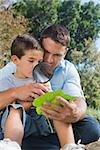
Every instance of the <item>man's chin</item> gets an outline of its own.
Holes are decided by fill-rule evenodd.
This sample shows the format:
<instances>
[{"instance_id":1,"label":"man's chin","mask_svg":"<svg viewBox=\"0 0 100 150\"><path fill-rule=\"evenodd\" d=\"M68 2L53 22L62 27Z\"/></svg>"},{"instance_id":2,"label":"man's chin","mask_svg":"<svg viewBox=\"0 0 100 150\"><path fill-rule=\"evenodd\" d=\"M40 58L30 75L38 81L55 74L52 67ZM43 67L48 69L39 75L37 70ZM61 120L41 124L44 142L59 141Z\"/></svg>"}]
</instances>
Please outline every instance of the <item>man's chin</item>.
<instances>
[{"instance_id":1,"label":"man's chin","mask_svg":"<svg viewBox=\"0 0 100 150\"><path fill-rule=\"evenodd\" d=\"M53 72L56 68L58 66L51 66L51 71Z\"/></svg>"},{"instance_id":2,"label":"man's chin","mask_svg":"<svg viewBox=\"0 0 100 150\"><path fill-rule=\"evenodd\" d=\"M50 70L52 72L56 69L53 67L51 67Z\"/></svg>"}]
</instances>

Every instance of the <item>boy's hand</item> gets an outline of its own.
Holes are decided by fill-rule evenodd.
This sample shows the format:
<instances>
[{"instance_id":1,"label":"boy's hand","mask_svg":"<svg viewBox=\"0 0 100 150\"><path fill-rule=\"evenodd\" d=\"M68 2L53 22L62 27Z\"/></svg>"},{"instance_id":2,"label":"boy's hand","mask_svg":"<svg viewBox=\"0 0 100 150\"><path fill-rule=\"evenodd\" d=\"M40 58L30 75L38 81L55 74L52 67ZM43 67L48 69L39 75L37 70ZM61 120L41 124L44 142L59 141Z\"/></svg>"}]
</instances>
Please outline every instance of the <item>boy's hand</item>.
<instances>
[{"instance_id":1,"label":"boy's hand","mask_svg":"<svg viewBox=\"0 0 100 150\"><path fill-rule=\"evenodd\" d=\"M30 109L32 105L32 102L21 102L21 104L24 108L26 110Z\"/></svg>"},{"instance_id":2,"label":"boy's hand","mask_svg":"<svg viewBox=\"0 0 100 150\"><path fill-rule=\"evenodd\" d=\"M12 89L12 97L14 100L17 99L24 101L22 100L27 101L28 101L32 100L33 102L33 98L36 98L41 95L47 92L48 92L48 88L43 85L44 84L36 83L29 83L22 86L13 88Z\"/></svg>"}]
</instances>

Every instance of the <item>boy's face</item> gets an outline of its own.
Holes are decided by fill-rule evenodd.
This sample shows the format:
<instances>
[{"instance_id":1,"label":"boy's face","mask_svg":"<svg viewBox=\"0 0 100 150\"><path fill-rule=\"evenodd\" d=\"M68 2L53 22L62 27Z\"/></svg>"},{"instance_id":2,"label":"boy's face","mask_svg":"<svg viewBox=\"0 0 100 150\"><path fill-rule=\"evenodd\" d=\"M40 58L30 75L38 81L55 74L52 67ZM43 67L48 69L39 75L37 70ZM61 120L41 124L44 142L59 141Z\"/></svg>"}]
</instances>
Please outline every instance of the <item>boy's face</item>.
<instances>
[{"instance_id":1,"label":"boy's face","mask_svg":"<svg viewBox=\"0 0 100 150\"><path fill-rule=\"evenodd\" d=\"M38 50L29 50L27 51L26 51L24 56L23 56L19 59L17 56L13 55L12 57L12 61L16 64L17 68L15 75L16 77L21 78L31 78L32 76L32 71L34 67L38 64L38 62L43 60L43 52Z\"/></svg>"}]
</instances>

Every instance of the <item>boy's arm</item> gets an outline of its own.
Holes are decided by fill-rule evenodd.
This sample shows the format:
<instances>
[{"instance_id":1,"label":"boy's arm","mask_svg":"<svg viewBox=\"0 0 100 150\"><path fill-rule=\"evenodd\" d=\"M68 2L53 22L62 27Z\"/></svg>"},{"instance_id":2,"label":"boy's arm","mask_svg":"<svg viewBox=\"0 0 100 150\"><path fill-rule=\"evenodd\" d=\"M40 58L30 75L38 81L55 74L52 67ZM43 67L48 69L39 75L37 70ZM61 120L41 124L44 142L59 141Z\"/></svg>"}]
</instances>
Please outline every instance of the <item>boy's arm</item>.
<instances>
[{"instance_id":1,"label":"boy's arm","mask_svg":"<svg viewBox=\"0 0 100 150\"><path fill-rule=\"evenodd\" d=\"M7 104L14 102L16 99L20 99L22 101L30 101L30 98L33 98L31 97L36 98L38 96L39 96L49 91L48 90L44 85L43 85L39 83L28 83L28 84L18 87L14 87L4 91L0 92L0 109L4 108Z\"/></svg>"},{"instance_id":2,"label":"boy's arm","mask_svg":"<svg viewBox=\"0 0 100 150\"><path fill-rule=\"evenodd\" d=\"M32 102L21 102L21 104L24 108L26 110L30 109L32 106Z\"/></svg>"}]
</instances>

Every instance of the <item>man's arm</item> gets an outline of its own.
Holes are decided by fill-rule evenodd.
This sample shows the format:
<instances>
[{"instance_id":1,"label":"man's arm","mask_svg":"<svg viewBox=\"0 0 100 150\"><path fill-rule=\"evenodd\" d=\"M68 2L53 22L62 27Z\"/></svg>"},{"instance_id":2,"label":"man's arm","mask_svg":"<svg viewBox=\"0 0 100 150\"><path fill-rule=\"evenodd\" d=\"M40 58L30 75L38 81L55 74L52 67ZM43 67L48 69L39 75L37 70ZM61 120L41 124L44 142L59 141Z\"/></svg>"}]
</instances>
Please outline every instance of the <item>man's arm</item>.
<instances>
[{"instance_id":1,"label":"man's arm","mask_svg":"<svg viewBox=\"0 0 100 150\"><path fill-rule=\"evenodd\" d=\"M59 106L57 106L48 102L45 104L51 107L51 110L47 109L43 107L42 108L42 109L47 116L49 116L49 118L59 120L66 122L70 122L71 123L76 122L84 117L86 112L87 107L81 87L80 83L80 79L77 71L73 64L70 64L68 70L65 75L66 75L66 80L64 82L62 90L66 93L77 97L75 101L72 103L71 103L60 97L57 97L57 100L61 102L60 103L64 106L63 107ZM59 84L59 81L58 82Z\"/></svg>"}]
</instances>

